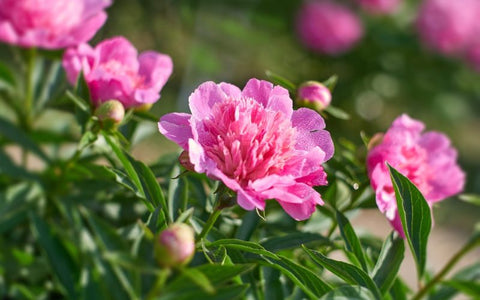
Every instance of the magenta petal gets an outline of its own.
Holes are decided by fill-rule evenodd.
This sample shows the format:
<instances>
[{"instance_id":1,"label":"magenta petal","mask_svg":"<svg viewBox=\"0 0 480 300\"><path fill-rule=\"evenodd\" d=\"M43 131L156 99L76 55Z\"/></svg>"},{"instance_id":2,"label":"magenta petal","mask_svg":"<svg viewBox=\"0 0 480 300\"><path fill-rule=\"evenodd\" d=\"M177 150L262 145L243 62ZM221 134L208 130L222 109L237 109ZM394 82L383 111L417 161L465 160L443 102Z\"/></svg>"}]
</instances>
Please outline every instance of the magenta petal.
<instances>
[{"instance_id":1,"label":"magenta petal","mask_svg":"<svg viewBox=\"0 0 480 300\"><path fill-rule=\"evenodd\" d=\"M320 147L325 153L325 161L329 160L333 156L334 150L334 145L329 133L325 129L325 123L322 117L316 112L310 109L305 108L301 108L293 112L292 119L292 125L298 130L297 143L296 148L300 150L304 150L308 151L314 147Z\"/></svg>"},{"instance_id":2,"label":"magenta petal","mask_svg":"<svg viewBox=\"0 0 480 300\"><path fill-rule=\"evenodd\" d=\"M254 99L265 107L267 107L269 102L270 94L273 88L273 84L269 82L261 80L255 79L250 79L245 86L242 92L242 96Z\"/></svg>"},{"instance_id":3,"label":"magenta petal","mask_svg":"<svg viewBox=\"0 0 480 300\"><path fill-rule=\"evenodd\" d=\"M209 116L211 111L212 106L216 103L222 101L226 98L225 94L219 86L213 82L209 81L202 84L190 95L189 100L189 104L191 112L193 117L199 119L203 119Z\"/></svg>"},{"instance_id":4,"label":"magenta petal","mask_svg":"<svg viewBox=\"0 0 480 300\"><path fill-rule=\"evenodd\" d=\"M96 14L101 11L105 8L111 5L112 1L113 0L83 0L84 4L84 7L83 14L85 17L89 17L92 15Z\"/></svg>"},{"instance_id":5,"label":"magenta petal","mask_svg":"<svg viewBox=\"0 0 480 300\"><path fill-rule=\"evenodd\" d=\"M155 90L158 95L159 92L165 84L172 72L173 68L173 63L171 59L168 55L162 54L152 51L146 51L141 53L138 59L139 63L139 75L143 77L144 80L143 85L151 89Z\"/></svg>"},{"instance_id":6,"label":"magenta petal","mask_svg":"<svg viewBox=\"0 0 480 300\"><path fill-rule=\"evenodd\" d=\"M115 37L110 39L106 40L98 44L95 49L98 53L98 58L100 63L104 62L115 61L131 70L138 71L137 49L132 45L129 41L123 37Z\"/></svg>"},{"instance_id":7,"label":"magenta petal","mask_svg":"<svg viewBox=\"0 0 480 300\"><path fill-rule=\"evenodd\" d=\"M84 76L88 76L94 63L96 59L95 55L95 51L87 44L81 44L75 48L70 48L65 51L62 61L62 64L66 72L68 81L73 85L76 85L78 75L83 71Z\"/></svg>"},{"instance_id":8,"label":"magenta petal","mask_svg":"<svg viewBox=\"0 0 480 300\"><path fill-rule=\"evenodd\" d=\"M271 91L266 108L268 108L277 111L282 111L287 117L291 116L293 112L292 103L288 90L280 86L275 86Z\"/></svg>"},{"instance_id":9,"label":"magenta petal","mask_svg":"<svg viewBox=\"0 0 480 300\"><path fill-rule=\"evenodd\" d=\"M2 20L0 20L0 41L3 41L9 43L16 43L18 39L17 33L11 24L12 23Z\"/></svg>"},{"instance_id":10,"label":"magenta petal","mask_svg":"<svg viewBox=\"0 0 480 300\"><path fill-rule=\"evenodd\" d=\"M278 201L287 214L288 214L294 219L298 221L301 221L309 218L315 211L315 202L310 200L311 201L305 201L301 203L290 203L286 202Z\"/></svg>"},{"instance_id":11,"label":"magenta petal","mask_svg":"<svg viewBox=\"0 0 480 300\"><path fill-rule=\"evenodd\" d=\"M223 82L219 84L218 85L223 92L229 97L234 98L239 98L242 96L241 91L239 88L234 85L227 83Z\"/></svg>"},{"instance_id":12,"label":"magenta petal","mask_svg":"<svg viewBox=\"0 0 480 300\"><path fill-rule=\"evenodd\" d=\"M253 195L249 195L249 194L242 190L238 190L240 191L237 191L237 203L243 208L247 210L252 210L256 208L262 210L264 210L265 206L265 201L257 198L257 197Z\"/></svg>"},{"instance_id":13,"label":"magenta petal","mask_svg":"<svg viewBox=\"0 0 480 300\"><path fill-rule=\"evenodd\" d=\"M68 35L68 40L65 40L64 45L65 46L72 44L76 44L85 42L91 39L102 26L105 22L107 18L107 14L103 11L83 21L82 26L77 27L71 31L69 37Z\"/></svg>"},{"instance_id":14,"label":"magenta petal","mask_svg":"<svg viewBox=\"0 0 480 300\"><path fill-rule=\"evenodd\" d=\"M192 133L191 129L190 122L191 115L184 113L171 113L161 117L160 121L158 125L159 130L164 136L178 144L184 149L188 149L188 140L192 137Z\"/></svg>"}]
</instances>

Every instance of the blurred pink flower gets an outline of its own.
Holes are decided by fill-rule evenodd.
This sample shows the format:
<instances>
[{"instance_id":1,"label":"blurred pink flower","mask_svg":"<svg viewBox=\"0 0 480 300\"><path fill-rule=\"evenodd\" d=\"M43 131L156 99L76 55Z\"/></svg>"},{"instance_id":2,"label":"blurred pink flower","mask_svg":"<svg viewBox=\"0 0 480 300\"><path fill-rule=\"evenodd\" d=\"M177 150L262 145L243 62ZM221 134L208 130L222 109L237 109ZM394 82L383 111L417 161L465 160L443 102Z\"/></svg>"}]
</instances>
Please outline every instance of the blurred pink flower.
<instances>
[{"instance_id":1,"label":"blurred pink flower","mask_svg":"<svg viewBox=\"0 0 480 300\"><path fill-rule=\"evenodd\" d=\"M420 36L425 44L443 54L450 55L455 55L462 54L470 41L478 36L479 28L477 24L480 11L480 1L476 0L425 0L420 9L417 21L417 26Z\"/></svg>"},{"instance_id":2,"label":"blurred pink flower","mask_svg":"<svg viewBox=\"0 0 480 300\"><path fill-rule=\"evenodd\" d=\"M111 4L111 0L0 0L0 40L8 43L25 47L36 47L50 49L56 49L74 46L87 41L93 37L97 31L104 23L107 17L104 9Z\"/></svg>"},{"instance_id":3,"label":"blurred pink flower","mask_svg":"<svg viewBox=\"0 0 480 300\"><path fill-rule=\"evenodd\" d=\"M361 7L371 13L376 14L387 14L395 12L402 0L356 0L360 5Z\"/></svg>"},{"instance_id":4,"label":"blurred pink flower","mask_svg":"<svg viewBox=\"0 0 480 300\"><path fill-rule=\"evenodd\" d=\"M297 97L297 105L308 107L319 111L323 110L329 106L332 98L330 90L326 86L319 82L313 81L309 81L304 83L298 88Z\"/></svg>"},{"instance_id":5,"label":"blurred pink flower","mask_svg":"<svg viewBox=\"0 0 480 300\"><path fill-rule=\"evenodd\" d=\"M476 70L478 72L480 72L480 35L476 40L468 46L466 53L466 60L470 63L472 68Z\"/></svg>"},{"instance_id":6,"label":"blurred pink flower","mask_svg":"<svg viewBox=\"0 0 480 300\"><path fill-rule=\"evenodd\" d=\"M75 84L77 78L82 71L95 105L108 100L114 99L120 101L126 108L139 106L149 103L155 103L160 97L160 91L171 74L173 66L170 56L151 51L146 51L138 55L137 51L129 41L122 37L116 37L102 41L93 49L87 44L82 44L77 47L68 49L65 53L63 59L63 65L70 83Z\"/></svg>"},{"instance_id":7,"label":"blurred pink flower","mask_svg":"<svg viewBox=\"0 0 480 300\"><path fill-rule=\"evenodd\" d=\"M158 124L160 132L186 150L194 167L196 172L203 173L222 182L237 193L237 203L246 210L259 209L264 211L266 199L276 199L286 212L296 220L308 219L314 211L317 204L323 205L321 197L311 186L327 185L326 175L321 164L332 157L334 150L333 143L329 133L324 129L325 123L321 116L313 110L302 108L294 111L288 91L280 86L274 86L268 82L251 78L242 91L232 84L207 82L200 85L189 98L191 114L173 113L163 116Z\"/></svg>"},{"instance_id":8,"label":"blurred pink flower","mask_svg":"<svg viewBox=\"0 0 480 300\"><path fill-rule=\"evenodd\" d=\"M319 0L321 1L311 1L305 2L298 12L296 23L297 31L300 39L304 45L314 51L326 54L335 55L349 50L353 45L359 41L363 34L363 27L361 22L357 16L345 6L329 1Z\"/></svg>"},{"instance_id":9,"label":"blurred pink flower","mask_svg":"<svg viewBox=\"0 0 480 300\"><path fill-rule=\"evenodd\" d=\"M397 209L394 190L391 181L388 168L384 162L387 162L412 181L422 193L430 205L462 191L465 181L465 175L456 162L457 156L456 150L451 146L450 141L444 134L432 131L423 133L424 124L403 114L395 120L384 136L382 141L369 151L367 158L367 167L372 186L376 193L376 201L380 211L384 213L394 228L403 236L404 235Z\"/></svg>"}]
</instances>

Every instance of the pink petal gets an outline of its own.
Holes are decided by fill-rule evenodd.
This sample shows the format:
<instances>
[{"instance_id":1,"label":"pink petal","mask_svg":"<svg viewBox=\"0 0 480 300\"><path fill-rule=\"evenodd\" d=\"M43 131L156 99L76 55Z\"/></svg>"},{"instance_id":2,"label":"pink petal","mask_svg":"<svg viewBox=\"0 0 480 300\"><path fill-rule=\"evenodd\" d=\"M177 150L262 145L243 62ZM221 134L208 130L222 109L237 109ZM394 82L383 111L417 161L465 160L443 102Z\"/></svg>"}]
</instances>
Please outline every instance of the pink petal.
<instances>
[{"instance_id":1,"label":"pink petal","mask_svg":"<svg viewBox=\"0 0 480 300\"><path fill-rule=\"evenodd\" d=\"M192 133L191 129L190 122L191 115L184 113L172 113L162 116L158 125L159 131L166 137L174 142L178 144L184 149L188 149L188 140L192 137Z\"/></svg>"},{"instance_id":2,"label":"pink petal","mask_svg":"<svg viewBox=\"0 0 480 300\"><path fill-rule=\"evenodd\" d=\"M247 210L252 210L256 208L262 210L266 209L265 208L265 201L257 198L257 197L248 193L247 193L241 189L237 192L237 203L243 208Z\"/></svg>"},{"instance_id":3,"label":"pink petal","mask_svg":"<svg viewBox=\"0 0 480 300\"><path fill-rule=\"evenodd\" d=\"M62 61L62 64L66 72L68 81L73 85L75 85L77 81L77 78L81 71L83 71L84 76L88 76L95 61L95 51L87 44L81 44L75 48L70 48L65 51Z\"/></svg>"},{"instance_id":4,"label":"pink petal","mask_svg":"<svg viewBox=\"0 0 480 300\"><path fill-rule=\"evenodd\" d=\"M266 107L267 108L277 111L282 111L289 119L293 112L292 103L292 101L289 94L288 90L280 86L275 86L271 91L269 96L268 103Z\"/></svg>"},{"instance_id":5,"label":"pink petal","mask_svg":"<svg viewBox=\"0 0 480 300\"><path fill-rule=\"evenodd\" d=\"M112 1L110 0L83 0L84 4L84 6L83 13L84 17L89 17L101 11L105 8L111 5Z\"/></svg>"},{"instance_id":6,"label":"pink petal","mask_svg":"<svg viewBox=\"0 0 480 300\"><path fill-rule=\"evenodd\" d=\"M309 151L314 147L320 147L325 153L325 161L329 160L333 156L334 150L333 142L328 131L324 130L325 126L325 123L322 117L316 112L310 109L305 108L301 108L293 112L292 119L292 124L297 130L297 142L296 149Z\"/></svg>"},{"instance_id":7,"label":"pink petal","mask_svg":"<svg viewBox=\"0 0 480 300\"><path fill-rule=\"evenodd\" d=\"M59 41L59 46L61 47L79 44L90 40L103 25L107 18L107 14L102 11L87 19L82 22L81 26L78 26L72 30L68 36Z\"/></svg>"},{"instance_id":8,"label":"pink petal","mask_svg":"<svg viewBox=\"0 0 480 300\"><path fill-rule=\"evenodd\" d=\"M269 82L261 80L255 79L250 79L245 86L242 92L242 96L254 99L265 107L267 107L272 89L273 89L273 84Z\"/></svg>"},{"instance_id":9,"label":"pink petal","mask_svg":"<svg viewBox=\"0 0 480 300\"><path fill-rule=\"evenodd\" d=\"M173 68L173 63L171 59L168 55L162 54L152 51L146 51L141 53L138 59L139 63L139 75L142 76L144 80L143 84L148 87L156 91L158 94L170 76L172 72Z\"/></svg>"},{"instance_id":10,"label":"pink petal","mask_svg":"<svg viewBox=\"0 0 480 300\"><path fill-rule=\"evenodd\" d=\"M190 111L191 111L193 117L199 119L205 119L210 115L211 109L215 103L223 101L227 96L219 86L213 82L209 81L202 84L190 95L189 100Z\"/></svg>"},{"instance_id":11,"label":"pink petal","mask_svg":"<svg viewBox=\"0 0 480 300\"><path fill-rule=\"evenodd\" d=\"M285 202L278 199L279 203L286 212L293 218L298 221L304 220L309 218L315 211L315 207L317 203L322 203L322 201L319 194L312 189L313 188L307 187L312 191L309 193L304 193L304 201L300 203L295 203Z\"/></svg>"},{"instance_id":12,"label":"pink petal","mask_svg":"<svg viewBox=\"0 0 480 300\"><path fill-rule=\"evenodd\" d=\"M0 20L0 40L9 43L16 43L18 39L17 33L9 21Z\"/></svg>"},{"instance_id":13,"label":"pink petal","mask_svg":"<svg viewBox=\"0 0 480 300\"><path fill-rule=\"evenodd\" d=\"M97 45L95 49L98 53L99 64L100 63L112 61L116 61L129 69L137 71L138 69L137 51L133 45L129 41L123 37L116 37L106 40L105 40Z\"/></svg>"}]
</instances>

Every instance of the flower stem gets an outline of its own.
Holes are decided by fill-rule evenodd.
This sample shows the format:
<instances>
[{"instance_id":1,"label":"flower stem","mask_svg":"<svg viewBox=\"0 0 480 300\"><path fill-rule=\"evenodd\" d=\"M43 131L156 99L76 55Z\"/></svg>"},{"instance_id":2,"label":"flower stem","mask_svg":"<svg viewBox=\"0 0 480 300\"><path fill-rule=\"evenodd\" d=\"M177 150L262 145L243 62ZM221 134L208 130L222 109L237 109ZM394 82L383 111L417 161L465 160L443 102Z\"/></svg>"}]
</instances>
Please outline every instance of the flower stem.
<instances>
[{"instance_id":1,"label":"flower stem","mask_svg":"<svg viewBox=\"0 0 480 300\"><path fill-rule=\"evenodd\" d=\"M470 251L474 249L475 247L480 245L480 235L478 235L472 239L450 259L450 260L436 276L431 280L422 288L420 289L414 297L413 300L418 300L425 296L430 289L434 287L437 283L443 279L444 277L461 258Z\"/></svg>"},{"instance_id":2,"label":"flower stem","mask_svg":"<svg viewBox=\"0 0 480 300\"><path fill-rule=\"evenodd\" d=\"M221 210L216 208L215 206L213 213L210 215L201 232L197 238L197 242L199 241L206 236L213 226L216 221L220 215L221 214Z\"/></svg>"},{"instance_id":3,"label":"flower stem","mask_svg":"<svg viewBox=\"0 0 480 300\"><path fill-rule=\"evenodd\" d=\"M35 65L36 53L36 48L30 48L27 53L26 64L26 70L25 87L26 91L25 96L25 126L28 131L31 128L32 122L33 100L34 96L34 86L33 77Z\"/></svg>"}]
</instances>

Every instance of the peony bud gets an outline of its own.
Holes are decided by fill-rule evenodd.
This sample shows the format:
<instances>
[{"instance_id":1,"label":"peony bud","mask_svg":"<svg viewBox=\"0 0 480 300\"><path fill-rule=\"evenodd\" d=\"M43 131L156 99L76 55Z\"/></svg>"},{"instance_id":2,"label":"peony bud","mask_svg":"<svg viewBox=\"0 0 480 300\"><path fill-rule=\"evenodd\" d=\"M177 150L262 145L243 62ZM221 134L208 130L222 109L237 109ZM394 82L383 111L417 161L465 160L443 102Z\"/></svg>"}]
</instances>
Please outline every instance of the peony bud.
<instances>
[{"instance_id":1,"label":"peony bud","mask_svg":"<svg viewBox=\"0 0 480 300\"><path fill-rule=\"evenodd\" d=\"M182 266L188 264L194 255L195 250L194 231L190 226L183 224L174 224L159 234L155 248L155 256L158 263L164 267L169 267Z\"/></svg>"},{"instance_id":2,"label":"peony bud","mask_svg":"<svg viewBox=\"0 0 480 300\"><path fill-rule=\"evenodd\" d=\"M309 81L304 83L298 88L297 95L297 105L307 107L317 110L315 111L321 111L328 107L331 101L331 95L330 91L326 86L321 83L314 81Z\"/></svg>"},{"instance_id":3,"label":"peony bud","mask_svg":"<svg viewBox=\"0 0 480 300\"><path fill-rule=\"evenodd\" d=\"M103 128L107 130L114 129L119 124L120 124L124 117L125 111L124 107L123 107L122 103L116 100L109 100L104 102L95 110L95 114L101 123Z\"/></svg>"}]
</instances>

